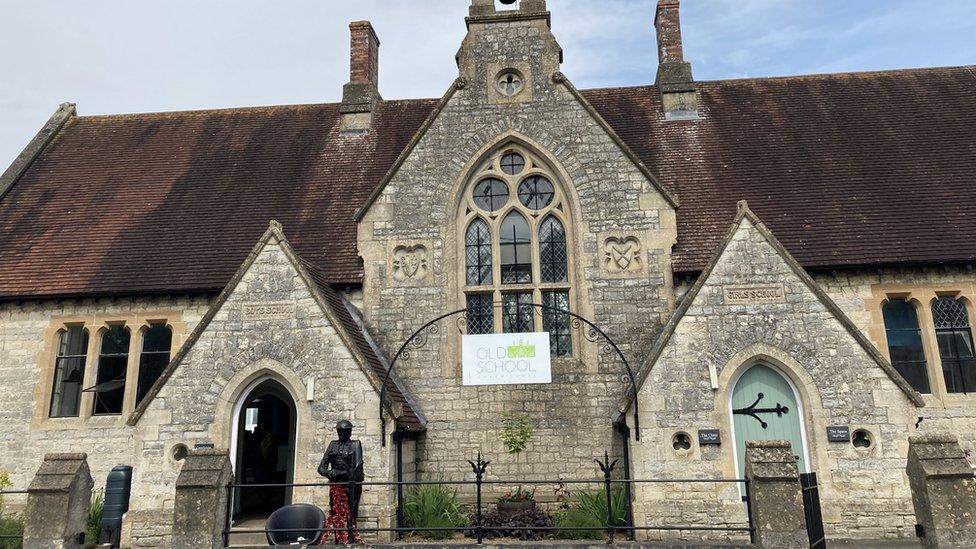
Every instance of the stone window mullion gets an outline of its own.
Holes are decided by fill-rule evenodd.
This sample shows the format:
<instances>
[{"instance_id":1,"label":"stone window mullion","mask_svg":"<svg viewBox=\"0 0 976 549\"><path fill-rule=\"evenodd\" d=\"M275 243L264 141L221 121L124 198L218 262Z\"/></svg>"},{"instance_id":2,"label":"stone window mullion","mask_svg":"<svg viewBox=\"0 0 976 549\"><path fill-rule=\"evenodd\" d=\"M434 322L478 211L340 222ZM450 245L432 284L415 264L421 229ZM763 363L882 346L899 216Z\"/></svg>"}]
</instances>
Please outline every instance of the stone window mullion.
<instances>
[{"instance_id":1,"label":"stone window mullion","mask_svg":"<svg viewBox=\"0 0 976 549\"><path fill-rule=\"evenodd\" d=\"M137 330L133 330L130 325L130 337L129 352L126 373L126 383L124 391L122 413L125 414L135 409L135 399L139 376L139 365L141 354L144 334L149 325L143 325Z\"/></svg>"}]
</instances>

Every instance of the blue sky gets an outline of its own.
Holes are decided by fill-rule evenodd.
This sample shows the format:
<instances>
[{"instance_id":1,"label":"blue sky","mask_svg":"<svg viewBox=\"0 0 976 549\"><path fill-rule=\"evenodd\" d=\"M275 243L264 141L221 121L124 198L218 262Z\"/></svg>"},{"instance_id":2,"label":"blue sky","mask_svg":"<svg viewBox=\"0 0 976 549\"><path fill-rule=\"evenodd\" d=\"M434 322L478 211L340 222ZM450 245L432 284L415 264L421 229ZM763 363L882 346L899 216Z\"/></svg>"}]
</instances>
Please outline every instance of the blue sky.
<instances>
[{"instance_id":1,"label":"blue sky","mask_svg":"<svg viewBox=\"0 0 976 549\"><path fill-rule=\"evenodd\" d=\"M337 101L348 78L348 21L371 19L382 41L380 88L385 99L440 96L457 74L453 57L463 36L468 0L151 0L31 0L0 0L5 25L0 37L0 164L4 169L62 101L76 102L81 115ZM700 80L969 64L976 64L976 0L683 0L681 10L686 59L692 61L695 77ZM565 52L564 72L581 88L643 84L652 82L657 62L652 28L655 0L549 0L554 31Z\"/></svg>"}]
</instances>

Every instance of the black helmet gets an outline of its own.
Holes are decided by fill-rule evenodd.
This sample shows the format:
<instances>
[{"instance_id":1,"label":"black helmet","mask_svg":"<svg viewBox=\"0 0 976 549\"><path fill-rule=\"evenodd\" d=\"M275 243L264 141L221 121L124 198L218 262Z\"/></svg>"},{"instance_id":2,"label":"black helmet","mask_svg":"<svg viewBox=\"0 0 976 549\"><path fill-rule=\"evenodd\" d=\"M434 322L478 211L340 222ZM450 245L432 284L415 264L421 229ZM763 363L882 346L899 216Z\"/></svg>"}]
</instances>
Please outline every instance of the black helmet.
<instances>
[{"instance_id":1,"label":"black helmet","mask_svg":"<svg viewBox=\"0 0 976 549\"><path fill-rule=\"evenodd\" d=\"M336 425L336 430L353 430L353 424L349 421L344 419L339 421Z\"/></svg>"}]
</instances>

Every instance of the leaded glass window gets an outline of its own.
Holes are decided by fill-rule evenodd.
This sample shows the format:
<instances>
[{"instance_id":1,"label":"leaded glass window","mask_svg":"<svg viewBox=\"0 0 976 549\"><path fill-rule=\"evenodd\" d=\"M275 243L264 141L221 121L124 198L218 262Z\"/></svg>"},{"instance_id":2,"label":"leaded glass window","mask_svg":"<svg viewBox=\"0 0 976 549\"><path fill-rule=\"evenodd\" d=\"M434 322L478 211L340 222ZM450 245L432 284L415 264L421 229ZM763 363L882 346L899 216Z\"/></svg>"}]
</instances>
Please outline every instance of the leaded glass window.
<instances>
[{"instance_id":1,"label":"leaded glass window","mask_svg":"<svg viewBox=\"0 0 976 549\"><path fill-rule=\"evenodd\" d=\"M543 176L531 176L521 182L518 189L519 200L524 206L533 210L541 210L551 203L555 195L554 188L551 182Z\"/></svg>"},{"instance_id":2,"label":"leaded glass window","mask_svg":"<svg viewBox=\"0 0 976 549\"><path fill-rule=\"evenodd\" d=\"M571 356L571 333L570 316L563 311L569 311L569 293L564 291L548 291L543 293L543 304L546 308L542 310L543 320L543 330L549 332L551 354L556 357Z\"/></svg>"},{"instance_id":3,"label":"leaded glass window","mask_svg":"<svg viewBox=\"0 0 976 549\"><path fill-rule=\"evenodd\" d=\"M136 405L140 403L148 391L158 379L169 362L171 349L172 333L169 327L164 324L155 324L145 331L143 338L142 350L140 356Z\"/></svg>"},{"instance_id":4,"label":"leaded glass window","mask_svg":"<svg viewBox=\"0 0 976 549\"><path fill-rule=\"evenodd\" d=\"M976 390L976 363L971 329L965 304L959 299L943 296L932 302L932 311L946 388L949 393L967 393Z\"/></svg>"},{"instance_id":5,"label":"leaded glass window","mask_svg":"<svg viewBox=\"0 0 976 549\"><path fill-rule=\"evenodd\" d=\"M882 311L884 319L888 346L892 365L915 389L922 393L931 393L925 356L915 307L905 299L890 299L883 307Z\"/></svg>"},{"instance_id":6,"label":"leaded glass window","mask_svg":"<svg viewBox=\"0 0 976 549\"><path fill-rule=\"evenodd\" d=\"M522 147L513 144L502 148L487 158L471 179L462 203L460 226L463 258L464 298L467 305L467 333L474 334L498 332L549 331L553 357L572 356L572 339L568 314L544 313L537 305L556 304L558 309L570 310L572 295L570 265L571 238L567 223L569 209L552 170L539 157Z\"/></svg>"},{"instance_id":7,"label":"leaded glass window","mask_svg":"<svg viewBox=\"0 0 976 549\"><path fill-rule=\"evenodd\" d=\"M531 242L532 238L529 225L524 216L517 212L510 212L500 226L499 242L500 246L501 280L503 284L526 284L532 282L532 263Z\"/></svg>"},{"instance_id":8,"label":"leaded glass window","mask_svg":"<svg viewBox=\"0 0 976 549\"><path fill-rule=\"evenodd\" d=\"M75 326L62 331L59 336L50 409L50 417L74 417L79 415L80 405L88 347L89 336L87 331L81 326Z\"/></svg>"},{"instance_id":9,"label":"leaded glass window","mask_svg":"<svg viewBox=\"0 0 976 549\"><path fill-rule=\"evenodd\" d=\"M490 212L495 212L505 205L509 199L509 191L507 185L501 180L494 178L488 178L477 184L473 192L473 198L476 205L483 210Z\"/></svg>"},{"instance_id":10,"label":"leaded glass window","mask_svg":"<svg viewBox=\"0 0 976 549\"><path fill-rule=\"evenodd\" d=\"M567 248L565 231L561 222L553 216L549 216L541 224L539 233L540 251L540 269L542 282L565 282L567 278Z\"/></svg>"},{"instance_id":11,"label":"leaded glass window","mask_svg":"<svg viewBox=\"0 0 976 549\"><path fill-rule=\"evenodd\" d=\"M466 283L473 286L492 284L492 255L491 232L487 223L482 218L476 218L470 224L466 232L465 241Z\"/></svg>"},{"instance_id":12,"label":"leaded glass window","mask_svg":"<svg viewBox=\"0 0 976 549\"><path fill-rule=\"evenodd\" d=\"M534 324L533 320L535 308L532 306L533 300L533 292L510 292L503 294L503 333L508 333L531 332Z\"/></svg>"},{"instance_id":13,"label":"leaded glass window","mask_svg":"<svg viewBox=\"0 0 976 549\"><path fill-rule=\"evenodd\" d=\"M103 333L97 369L96 385L89 390L95 393L93 415L102 415L121 414L123 405L130 338L130 331L124 326L114 326Z\"/></svg>"}]
</instances>

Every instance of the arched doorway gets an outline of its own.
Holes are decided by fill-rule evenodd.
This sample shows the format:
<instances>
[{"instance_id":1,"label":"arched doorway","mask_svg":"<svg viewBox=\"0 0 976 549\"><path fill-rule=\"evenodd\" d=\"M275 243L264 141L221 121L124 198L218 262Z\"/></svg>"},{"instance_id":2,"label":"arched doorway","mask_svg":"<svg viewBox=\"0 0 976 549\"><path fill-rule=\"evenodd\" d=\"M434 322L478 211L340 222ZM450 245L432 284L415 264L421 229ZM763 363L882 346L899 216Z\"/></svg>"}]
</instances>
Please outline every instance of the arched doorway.
<instances>
[{"instance_id":1,"label":"arched doorway","mask_svg":"<svg viewBox=\"0 0 976 549\"><path fill-rule=\"evenodd\" d=\"M233 436L235 484L274 484L291 483L293 479L297 416L295 402L288 390L276 380L268 378L254 382L244 393L235 408ZM270 487L240 488L235 495L235 514L242 519L257 517L266 517L275 510L289 503L291 499L291 489Z\"/></svg>"},{"instance_id":2,"label":"arched doorway","mask_svg":"<svg viewBox=\"0 0 976 549\"><path fill-rule=\"evenodd\" d=\"M747 441L764 440L790 440L800 473L808 471L802 404L798 394L789 380L776 370L768 365L757 363L744 372L735 383L730 402L734 437L737 472L740 479L745 477L745 446Z\"/></svg>"}]
</instances>

